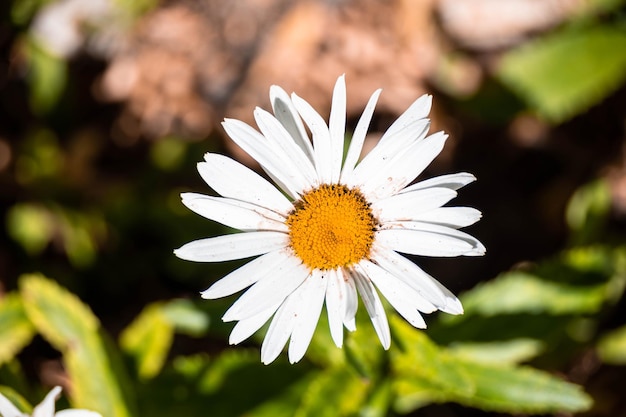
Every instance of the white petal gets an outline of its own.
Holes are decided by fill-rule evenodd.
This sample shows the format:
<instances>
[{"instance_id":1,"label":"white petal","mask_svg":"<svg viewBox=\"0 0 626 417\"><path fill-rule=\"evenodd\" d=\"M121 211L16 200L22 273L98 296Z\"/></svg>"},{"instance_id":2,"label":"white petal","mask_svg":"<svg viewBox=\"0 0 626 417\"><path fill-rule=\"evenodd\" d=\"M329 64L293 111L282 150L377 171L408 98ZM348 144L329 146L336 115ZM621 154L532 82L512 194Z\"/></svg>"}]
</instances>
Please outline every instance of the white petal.
<instances>
[{"instance_id":1,"label":"white petal","mask_svg":"<svg viewBox=\"0 0 626 417\"><path fill-rule=\"evenodd\" d=\"M25 415L10 402L6 397L0 394L0 414L4 417L21 417Z\"/></svg>"},{"instance_id":2,"label":"white petal","mask_svg":"<svg viewBox=\"0 0 626 417\"><path fill-rule=\"evenodd\" d=\"M301 300L298 306L297 316L295 318L293 329L290 339L289 350L288 352L290 363L296 363L303 357L309 345L318 322L322 308L326 291L328 280L326 274L320 271L314 270L312 274L298 290L294 297L298 296Z\"/></svg>"},{"instance_id":3,"label":"white petal","mask_svg":"<svg viewBox=\"0 0 626 417\"><path fill-rule=\"evenodd\" d=\"M60 395L62 389L60 386L56 386L47 394L43 401L34 408L32 413L32 417L53 417L55 413L55 404L56 400Z\"/></svg>"},{"instance_id":4,"label":"white petal","mask_svg":"<svg viewBox=\"0 0 626 417\"><path fill-rule=\"evenodd\" d=\"M333 170L332 165L332 153L330 133L328 127L323 119L313 108L310 104L293 93L292 98L293 103L312 133L316 166L319 182L328 184L331 183Z\"/></svg>"},{"instance_id":5,"label":"white petal","mask_svg":"<svg viewBox=\"0 0 626 417\"><path fill-rule=\"evenodd\" d=\"M222 196L244 201L273 210L285 216L293 207L289 201L276 187L256 173L243 165L223 155L207 153L204 157L205 161L198 164L198 171L206 183L214 190Z\"/></svg>"},{"instance_id":6,"label":"white petal","mask_svg":"<svg viewBox=\"0 0 626 417\"><path fill-rule=\"evenodd\" d=\"M207 299L215 299L231 295L248 287L253 284L266 275L273 274L274 270L285 260L288 255L286 250L277 250L263 255L249 262L228 274L216 282L209 288L201 293L202 298Z\"/></svg>"},{"instance_id":7,"label":"white petal","mask_svg":"<svg viewBox=\"0 0 626 417\"><path fill-rule=\"evenodd\" d=\"M381 139L383 143L389 140L395 140L394 136L415 122L427 118L428 115L432 106L432 95L423 95L412 103L409 107L386 131Z\"/></svg>"},{"instance_id":8,"label":"white petal","mask_svg":"<svg viewBox=\"0 0 626 417\"><path fill-rule=\"evenodd\" d=\"M371 275L372 280L386 298L388 293L390 295L408 302L411 307L425 313L431 313L439 309L434 303L423 294L422 286L418 285L414 285L406 282L411 279L404 274L401 276L397 276L398 268L394 265L389 269L385 268L386 262L378 262L378 257L373 257L371 263L373 266L366 264L375 271L377 271L376 279ZM381 277L385 277L385 281L379 284ZM442 293L439 300L445 299ZM443 305L446 303L440 303Z\"/></svg>"},{"instance_id":9,"label":"white petal","mask_svg":"<svg viewBox=\"0 0 626 417\"><path fill-rule=\"evenodd\" d=\"M261 347L261 360L264 364L268 364L274 361L278 356L284 347L292 332L295 324L298 310L303 298L307 295L301 289L302 287L307 288L304 285L287 297L278 309L271 322Z\"/></svg>"},{"instance_id":10,"label":"white petal","mask_svg":"<svg viewBox=\"0 0 626 417\"><path fill-rule=\"evenodd\" d=\"M340 270L340 279L343 279L345 285L346 295L344 303L344 319L343 317L344 326L350 331L356 331L356 324L355 319L358 308L358 299L357 290L353 279L349 273L346 277L347 271Z\"/></svg>"},{"instance_id":11,"label":"white petal","mask_svg":"<svg viewBox=\"0 0 626 417\"><path fill-rule=\"evenodd\" d=\"M377 245L373 250L373 259L384 269L390 272L397 278L415 290L431 303L441 310L451 314L461 314L463 309L457 297L448 290L435 279L424 271L411 261L403 256L393 251Z\"/></svg>"},{"instance_id":12,"label":"white petal","mask_svg":"<svg viewBox=\"0 0 626 417\"><path fill-rule=\"evenodd\" d=\"M427 245L431 247L433 255L428 255L424 253L405 252L417 255L428 256L483 256L486 250L482 243L472 236L464 232L444 226L429 223L413 221L400 221L396 222L384 222L383 227L378 233L390 230L415 232L414 235L401 233L395 238L391 237L390 239L405 239L401 244L408 248L414 247L417 248ZM469 249L463 252L463 246L469 246ZM402 252L402 250L392 247L392 249ZM434 253L439 253L439 255L434 255Z\"/></svg>"},{"instance_id":13,"label":"white petal","mask_svg":"<svg viewBox=\"0 0 626 417\"><path fill-rule=\"evenodd\" d=\"M341 176L342 183L347 181L345 180L351 176L361 154L363 146L369 127L376 104L382 90L378 89L371 96L358 122L353 134L345 160Z\"/></svg>"},{"instance_id":14,"label":"white petal","mask_svg":"<svg viewBox=\"0 0 626 417\"><path fill-rule=\"evenodd\" d=\"M304 152L310 161L314 164L314 151L301 119L296 110L287 93L278 86L274 85L270 87L270 99L275 116L281 123L293 138L296 143Z\"/></svg>"},{"instance_id":15,"label":"white petal","mask_svg":"<svg viewBox=\"0 0 626 417\"><path fill-rule=\"evenodd\" d=\"M101 414L93 411L81 409L68 409L59 411L53 417L102 417Z\"/></svg>"},{"instance_id":16,"label":"white petal","mask_svg":"<svg viewBox=\"0 0 626 417\"><path fill-rule=\"evenodd\" d=\"M475 252L475 247L467 241L448 235L427 231L403 229L387 229L376 232L376 239L382 244L396 251L414 255L436 257L453 257L465 255L471 255Z\"/></svg>"},{"instance_id":17,"label":"white petal","mask_svg":"<svg viewBox=\"0 0 626 417\"><path fill-rule=\"evenodd\" d=\"M279 304L270 307L260 312L253 316L243 320L240 320L234 327L229 337L229 344L234 345L238 344L248 338L262 327L271 317L280 306Z\"/></svg>"},{"instance_id":18,"label":"white petal","mask_svg":"<svg viewBox=\"0 0 626 417\"><path fill-rule=\"evenodd\" d=\"M426 301L417 293L396 278L390 273L375 264L366 261L359 264L366 274L382 294L397 311L413 326L419 328L426 328L426 323L417 310L426 307L429 311L434 311L436 308Z\"/></svg>"},{"instance_id":19,"label":"white petal","mask_svg":"<svg viewBox=\"0 0 626 417\"><path fill-rule=\"evenodd\" d=\"M280 215L265 208L241 201L222 197L215 197L192 193L181 194L183 204L196 213L204 217L233 228L245 231L260 230L270 230L283 232L287 233L289 229L284 222L285 219Z\"/></svg>"},{"instance_id":20,"label":"white petal","mask_svg":"<svg viewBox=\"0 0 626 417\"><path fill-rule=\"evenodd\" d=\"M426 119L413 122L394 135L392 140L388 140L383 143L380 140L377 145L371 150L355 168L351 176L346 176L347 184L351 186L361 186L368 183L378 173L387 171L394 161L406 153L409 148L416 143L421 142L427 135L430 125L430 121Z\"/></svg>"},{"instance_id":21,"label":"white petal","mask_svg":"<svg viewBox=\"0 0 626 417\"><path fill-rule=\"evenodd\" d=\"M283 187L284 191L288 193L292 198L297 199L300 194L303 190L307 189L309 185L304 176L298 172L293 170L291 164L285 163L284 156L282 159L280 154L277 155L276 147L270 145L267 139L254 129L245 123L234 119L225 119L222 124L225 130L235 143L259 163L264 170Z\"/></svg>"},{"instance_id":22,"label":"white petal","mask_svg":"<svg viewBox=\"0 0 626 417\"><path fill-rule=\"evenodd\" d=\"M343 322L345 307L346 290L344 281L338 270L330 270L328 276L328 283L326 291L326 303L330 332L332 338L337 347L342 347L343 343Z\"/></svg>"},{"instance_id":23,"label":"white petal","mask_svg":"<svg viewBox=\"0 0 626 417\"><path fill-rule=\"evenodd\" d=\"M397 193L414 180L432 161L443 149L447 136L440 131L420 141L415 142L406 149L406 152L399 154L386 164L385 169L374 169L374 176L369 178L367 183L363 184L360 188L362 192L368 200L372 202L389 196Z\"/></svg>"},{"instance_id":24,"label":"white petal","mask_svg":"<svg viewBox=\"0 0 626 417\"><path fill-rule=\"evenodd\" d=\"M174 251L175 255L180 258L186 260L200 262L218 262L246 258L256 256L285 247L289 244L289 238L287 234L279 232L269 231L259 231L257 232L247 232L202 239L193 241L186 244Z\"/></svg>"},{"instance_id":25,"label":"white petal","mask_svg":"<svg viewBox=\"0 0 626 417\"><path fill-rule=\"evenodd\" d=\"M268 365L278 357L290 336L293 325L293 311L296 306L292 301L291 303L285 302L280 307L271 322L261 347L261 360L263 364Z\"/></svg>"},{"instance_id":26,"label":"white petal","mask_svg":"<svg viewBox=\"0 0 626 417\"><path fill-rule=\"evenodd\" d=\"M469 173L457 173L455 174L448 174L435 177L418 182L400 191L402 193L434 187L445 187L453 190L457 190L476 180L475 176Z\"/></svg>"},{"instance_id":27,"label":"white petal","mask_svg":"<svg viewBox=\"0 0 626 417\"><path fill-rule=\"evenodd\" d=\"M276 154L280 156L286 166L290 166L290 170L298 172L305 178L311 187L317 182L317 176L314 167L310 160L302 150L295 142L293 138L280 122L272 115L268 112L257 107L254 112L255 119L261 131L270 143L274 145Z\"/></svg>"},{"instance_id":28,"label":"white petal","mask_svg":"<svg viewBox=\"0 0 626 417\"><path fill-rule=\"evenodd\" d=\"M338 183L340 178L344 147L346 118L346 92L345 75L341 75L337 80L333 91L332 102L329 121L329 128L331 144L331 167L332 171L331 176L331 183Z\"/></svg>"},{"instance_id":29,"label":"white petal","mask_svg":"<svg viewBox=\"0 0 626 417\"><path fill-rule=\"evenodd\" d=\"M430 188L422 190L418 190L411 193L405 193L393 195L385 199L373 202L371 207L374 214L382 223L389 221L411 220L424 213L440 207L448 202L457 196L456 192L447 188Z\"/></svg>"},{"instance_id":30,"label":"white petal","mask_svg":"<svg viewBox=\"0 0 626 417\"><path fill-rule=\"evenodd\" d=\"M279 304L301 284L306 279L309 274L308 268L302 264L301 260L294 256L284 258L286 259L276 266L272 274L265 275L252 286L227 310L222 319L226 321L243 320L261 312L271 306Z\"/></svg>"},{"instance_id":31,"label":"white petal","mask_svg":"<svg viewBox=\"0 0 626 417\"><path fill-rule=\"evenodd\" d=\"M354 281L377 334L384 349L387 350L390 345L390 331L385 311L378 295L372 284L358 264L355 267L356 271L351 275Z\"/></svg>"},{"instance_id":32,"label":"white petal","mask_svg":"<svg viewBox=\"0 0 626 417\"><path fill-rule=\"evenodd\" d=\"M442 207L422 213L419 213L411 219L420 222L426 222L454 228L462 228L476 223L482 216L481 212L473 208L467 207Z\"/></svg>"}]
</instances>

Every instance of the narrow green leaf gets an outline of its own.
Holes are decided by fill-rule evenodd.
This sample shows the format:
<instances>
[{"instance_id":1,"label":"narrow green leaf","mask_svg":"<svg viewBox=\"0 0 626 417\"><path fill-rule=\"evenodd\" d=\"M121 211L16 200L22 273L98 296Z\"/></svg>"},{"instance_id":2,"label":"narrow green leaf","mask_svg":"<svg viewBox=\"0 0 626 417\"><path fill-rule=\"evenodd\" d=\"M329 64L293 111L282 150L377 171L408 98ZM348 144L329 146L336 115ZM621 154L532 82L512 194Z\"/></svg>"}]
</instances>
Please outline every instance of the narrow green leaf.
<instances>
[{"instance_id":1,"label":"narrow green leaf","mask_svg":"<svg viewBox=\"0 0 626 417\"><path fill-rule=\"evenodd\" d=\"M542 312L556 314L592 313L598 311L605 299L607 293L605 284L589 286L574 286L543 280L536 276L525 272L512 271L501 275L491 281L480 284L460 297L467 315L478 314L488 316L500 314L527 313L538 313ZM449 321L463 319L455 317L447 320Z\"/></svg>"},{"instance_id":2,"label":"narrow green leaf","mask_svg":"<svg viewBox=\"0 0 626 417\"><path fill-rule=\"evenodd\" d=\"M512 89L520 94L538 113L554 123L559 123L582 112L597 103L620 86L626 78L626 32L619 28L614 28L606 25L601 26L563 30L528 43L504 55L496 75Z\"/></svg>"},{"instance_id":3,"label":"narrow green leaf","mask_svg":"<svg viewBox=\"0 0 626 417\"><path fill-rule=\"evenodd\" d=\"M0 300L0 341L0 364L6 363L15 357L16 354L20 352L23 347L27 345L35 334L35 330L25 313L22 302L18 294L12 293L1 299Z\"/></svg>"},{"instance_id":4,"label":"narrow green leaf","mask_svg":"<svg viewBox=\"0 0 626 417\"><path fill-rule=\"evenodd\" d=\"M597 350L599 356L603 362L616 365L626 365L626 325L619 328L610 332L602 337L598 343Z\"/></svg>"},{"instance_id":5,"label":"narrow green leaf","mask_svg":"<svg viewBox=\"0 0 626 417\"><path fill-rule=\"evenodd\" d=\"M117 382L99 334L99 322L88 307L74 295L40 274L31 274L20 277L20 289L26 313L39 332L58 350L62 352L66 369L72 382L72 395L71 400L73 407L91 409L109 417L125 417L129 415Z\"/></svg>"},{"instance_id":6,"label":"narrow green leaf","mask_svg":"<svg viewBox=\"0 0 626 417\"><path fill-rule=\"evenodd\" d=\"M448 348L450 353L459 358L482 363L501 364L516 364L531 359L540 353L543 348L543 343L538 340L526 338L520 338L503 341L480 343L455 343Z\"/></svg>"},{"instance_id":7,"label":"narrow green leaf","mask_svg":"<svg viewBox=\"0 0 626 417\"><path fill-rule=\"evenodd\" d=\"M456 398L459 403L485 410L515 413L533 413L542 414L556 412L580 412L589 409L592 403L591 398L578 386L561 380L544 372L526 367L518 367L498 366L466 361L459 361L458 365L467 373L474 383L476 389L472 396Z\"/></svg>"}]
</instances>

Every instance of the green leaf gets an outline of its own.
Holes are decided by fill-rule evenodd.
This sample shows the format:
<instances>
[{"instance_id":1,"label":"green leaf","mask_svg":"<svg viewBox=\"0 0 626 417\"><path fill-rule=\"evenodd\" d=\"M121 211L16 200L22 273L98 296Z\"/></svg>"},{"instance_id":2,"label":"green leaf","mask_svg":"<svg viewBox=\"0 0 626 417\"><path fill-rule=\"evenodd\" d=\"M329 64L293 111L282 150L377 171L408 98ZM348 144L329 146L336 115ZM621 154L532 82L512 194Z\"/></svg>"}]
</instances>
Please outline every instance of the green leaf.
<instances>
[{"instance_id":1,"label":"green leaf","mask_svg":"<svg viewBox=\"0 0 626 417\"><path fill-rule=\"evenodd\" d=\"M610 332L602 337L598 343L597 350L599 356L603 362L616 365L626 365L626 326L623 326Z\"/></svg>"},{"instance_id":2,"label":"green leaf","mask_svg":"<svg viewBox=\"0 0 626 417\"><path fill-rule=\"evenodd\" d=\"M525 313L538 313L563 314L590 313L598 311L606 297L606 284L587 286L576 286L546 281L534 275L524 272L513 271L500 275L491 281L480 284L460 297L467 315L476 314L488 316L502 314ZM446 321L463 320L463 317L457 316L445 319Z\"/></svg>"},{"instance_id":3,"label":"green leaf","mask_svg":"<svg viewBox=\"0 0 626 417\"><path fill-rule=\"evenodd\" d=\"M166 303L158 302L148 305L120 335L120 345L122 349L133 356L137 363L139 378L146 379L152 378L160 372L164 364L173 341L175 330L194 336L199 336L207 330L209 322L208 316L196 308L193 303L187 300L174 300Z\"/></svg>"},{"instance_id":4,"label":"green leaf","mask_svg":"<svg viewBox=\"0 0 626 417\"><path fill-rule=\"evenodd\" d=\"M301 403L294 415L297 417L329 417L353 415L359 410L364 400L368 390L368 381L360 378L358 374L348 367L337 367L327 369L319 373L315 379L310 383L302 398Z\"/></svg>"},{"instance_id":5,"label":"green leaf","mask_svg":"<svg viewBox=\"0 0 626 417\"><path fill-rule=\"evenodd\" d=\"M405 413L432 402L443 402L448 400L470 396L474 391L473 383L461 368L445 354L443 349L432 342L424 333L412 327L395 315L390 318L395 337L400 347L391 351L391 368L395 376L392 380L393 388L396 394L395 409L402 413Z\"/></svg>"},{"instance_id":6,"label":"green leaf","mask_svg":"<svg viewBox=\"0 0 626 417\"><path fill-rule=\"evenodd\" d=\"M0 364L6 363L15 357L21 350L25 346L30 342L35 333L35 330L25 313L19 294L13 293L1 299L0 300L0 339L3 343L0 343Z\"/></svg>"},{"instance_id":7,"label":"green leaf","mask_svg":"<svg viewBox=\"0 0 626 417\"><path fill-rule=\"evenodd\" d=\"M172 343L174 334L174 325L164 316L161 303L155 303L146 307L140 314L120 335L120 347L135 357L140 378L145 379L151 378L158 374L164 363Z\"/></svg>"},{"instance_id":8,"label":"green leaf","mask_svg":"<svg viewBox=\"0 0 626 417\"><path fill-rule=\"evenodd\" d=\"M466 361L460 361L456 364L463 369L474 383L475 391L471 396L456 398L459 403L485 410L515 413L533 413L542 414L556 412L578 412L588 410L592 404L591 398L578 386L561 380L544 372L526 367L520 367L498 366Z\"/></svg>"},{"instance_id":9,"label":"green leaf","mask_svg":"<svg viewBox=\"0 0 626 417\"><path fill-rule=\"evenodd\" d=\"M519 48L511 51L504 56L497 71L497 76L531 105L542 116L555 123L560 123L584 111L601 100L620 86L626 78L626 33L621 29L608 26L598 26L563 30L524 44Z\"/></svg>"},{"instance_id":10,"label":"green leaf","mask_svg":"<svg viewBox=\"0 0 626 417\"><path fill-rule=\"evenodd\" d=\"M561 380L544 372L526 367L489 363L475 360L452 350L440 347L431 342L424 333L413 329L406 323L396 317L392 317L394 332L403 346L402 351L392 351L392 369L395 375L393 386L396 396L395 409L401 413L405 413L431 402L447 402L451 401L485 410L515 413L544 413L562 411L584 411L590 407L591 399L577 386Z\"/></svg>"},{"instance_id":11,"label":"green leaf","mask_svg":"<svg viewBox=\"0 0 626 417\"><path fill-rule=\"evenodd\" d=\"M534 339L522 338L503 341L480 343L455 343L450 346L449 351L457 357L480 363L505 364L514 364L526 361L538 355L543 348L543 343Z\"/></svg>"},{"instance_id":12,"label":"green leaf","mask_svg":"<svg viewBox=\"0 0 626 417\"><path fill-rule=\"evenodd\" d=\"M367 314L363 309L357 310L356 323L358 331L344 333L344 344L345 360L364 378L376 380L381 372L385 360L387 356L384 350L378 342L378 338Z\"/></svg>"},{"instance_id":13,"label":"green leaf","mask_svg":"<svg viewBox=\"0 0 626 417\"><path fill-rule=\"evenodd\" d=\"M46 340L62 353L66 369L72 382L72 395L71 400L73 407L89 409L100 412L103 416L116 417L127 417L129 413L125 404L117 381L111 369L111 365L99 333L100 327L99 322L88 307L74 295L40 274L31 274L20 277L20 289L27 316Z\"/></svg>"}]
</instances>

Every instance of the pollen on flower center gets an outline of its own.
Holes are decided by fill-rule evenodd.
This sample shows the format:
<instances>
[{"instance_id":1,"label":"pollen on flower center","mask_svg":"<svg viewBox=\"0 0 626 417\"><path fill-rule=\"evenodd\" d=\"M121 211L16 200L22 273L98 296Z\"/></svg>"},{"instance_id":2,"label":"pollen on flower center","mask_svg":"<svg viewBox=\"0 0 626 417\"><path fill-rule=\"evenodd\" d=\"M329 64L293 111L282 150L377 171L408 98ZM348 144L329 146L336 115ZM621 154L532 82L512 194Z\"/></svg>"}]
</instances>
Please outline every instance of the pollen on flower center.
<instances>
[{"instance_id":1,"label":"pollen on flower center","mask_svg":"<svg viewBox=\"0 0 626 417\"><path fill-rule=\"evenodd\" d=\"M295 208L285 221L289 228L290 244L297 256L310 268L325 270L352 265L369 256L370 251L374 238L374 233L377 222L371 211L369 204L358 189L351 189L343 185L329 185L325 184L306 193L299 200L294 203Z\"/></svg>"}]
</instances>

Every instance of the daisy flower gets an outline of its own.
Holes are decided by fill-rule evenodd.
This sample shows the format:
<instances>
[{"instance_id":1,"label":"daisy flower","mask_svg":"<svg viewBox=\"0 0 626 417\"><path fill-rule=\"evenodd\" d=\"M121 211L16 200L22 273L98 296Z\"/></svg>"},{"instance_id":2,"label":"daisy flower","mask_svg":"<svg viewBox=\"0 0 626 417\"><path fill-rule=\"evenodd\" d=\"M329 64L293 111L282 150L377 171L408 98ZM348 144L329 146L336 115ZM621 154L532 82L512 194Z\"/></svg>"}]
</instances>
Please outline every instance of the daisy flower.
<instances>
[{"instance_id":1,"label":"daisy flower","mask_svg":"<svg viewBox=\"0 0 626 417\"><path fill-rule=\"evenodd\" d=\"M275 185L239 163L220 154L207 153L197 167L201 177L220 197L191 193L182 193L182 202L197 214L243 232L193 241L174 251L179 258L200 262L216 262L257 257L215 283L201 294L206 299L222 298L248 288L223 316L224 321L237 321L229 338L230 345L240 343L271 321L261 347L261 361L266 364L275 360L289 340L288 356L291 363L300 361L307 349L325 303L332 340L340 348L343 342L343 327L354 332L359 295L384 349L390 346L390 330L380 294L410 323L417 328L426 328L422 314L437 310L460 315L463 311L460 301L441 284L401 254L442 257L483 255L486 249L477 239L457 229L479 221L481 213L471 207L442 207L457 195L457 190L476 179L469 173L445 175L411 184L442 150L447 136L442 131L428 136L431 96L425 95L414 102L385 132L376 146L359 161L369 124L381 89L373 93L356 127L344 159L344 142L346 118L346 81L341 75L334 88L329 124L303 99L276 86L269 88L273 114L257 107L253 113L260 132L239 120L225 119L223 127L233 141L258 162ZM311 133L312 142L305 128L305 123Z\"/></svg>"},{"instance_id":2,"label":"daisy flower","mask_svg":"<svg viewBox=\"0 0 626 417\"><path fill-rule=\"evenodd\" d=\"M87 410L79 409L67 409L55 413L55 402L58 398L62 390L60 386L57 386L50 391L46 396L43 401L34 408L31 417L102 417L99 413ZM0 416L5 417L28 417L28 414L23 413L12 404L7 398L0 394Z\"/></svg>"}]
</instances>

